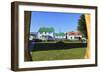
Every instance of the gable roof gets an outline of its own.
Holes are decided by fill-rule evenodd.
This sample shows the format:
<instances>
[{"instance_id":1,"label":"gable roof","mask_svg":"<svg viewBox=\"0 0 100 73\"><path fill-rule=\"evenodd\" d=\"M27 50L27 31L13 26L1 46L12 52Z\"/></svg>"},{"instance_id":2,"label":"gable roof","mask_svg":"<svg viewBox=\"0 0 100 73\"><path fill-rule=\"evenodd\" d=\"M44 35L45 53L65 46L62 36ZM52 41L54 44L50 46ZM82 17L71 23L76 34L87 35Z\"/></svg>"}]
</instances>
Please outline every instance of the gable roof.
<instances>
[{"instance_id":1,"label":"gable roof","mask_svg":"<svg viewBox=\"0 0 100 73\"><path fill-rule=\"evenodd\" d=\"M67 34L63 33L55 33L55 36L65 36Z\"/></svg>"},{"instance_id":2,"label":"gable roof","mask_svg":"<svg viewBox=\"0 0 100 73\"><path fill-rule=\"evenodd\" d=\"M79 32L77 32L71 31L73 32L69 32L66 34L71 35L83 35Z\"/></svg>"},{"instance_id":3,"label":"gable roof","mask_svg":"<svg viewBox=\"0 0 100 73\"><path fill-rule=\"evenodd\" d=\"M52 28L41 27L38 31L39 32L54 32L54 28L50 27Z\"/></svg>"}]
</instances>

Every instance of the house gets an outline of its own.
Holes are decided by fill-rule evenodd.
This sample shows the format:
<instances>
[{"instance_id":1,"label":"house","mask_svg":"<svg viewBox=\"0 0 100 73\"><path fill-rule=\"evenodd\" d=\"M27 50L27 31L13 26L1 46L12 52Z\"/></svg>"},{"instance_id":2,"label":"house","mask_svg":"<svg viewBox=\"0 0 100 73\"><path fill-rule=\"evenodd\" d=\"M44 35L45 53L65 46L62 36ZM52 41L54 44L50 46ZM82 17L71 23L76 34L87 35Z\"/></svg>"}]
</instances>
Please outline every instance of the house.
<instances>
[{"instance_id":1,"label":"house","mask_svg":"<svg viewBox=\"0 0 100 73\"><path fill-rule=\"evenodd\" d=\"M55 32L54 28L50 27L40 27L38 31L39 32L35 32L31 33L30 34L29 40L35 39L44 40L67 40L65 39L70 40L86 40L85 36L84 38L83 35L79 32L75 32L73 31L65 33L64 32L56 33Z\"/></svg>"},{"instance_id":2,"label":"house","mask_svg":"<svg viewBox=\"0 0 100 73\"><path fill-rule=\"evenodd\" d=\"M66 39L71 40L79 40L83 38L81 33L80 32L76 32L72 31L73 32L67 32L66 35Z\"/></svg>"},{"instance_id":3,"label":"house","mask_svg":"<svg viewBox=\"0 0 100 73\"><path fill-rule=\"evenodd\" d=\"M48 40L48 37L52 37L53 39L54 35L54 28L50 27L52 28L42 27L38 30L38 38L42 40Z\"/></svg>"},{"instance_id":4,"label":"house","mask_svg":"<svg viewBox=\"0 0 100 73\"><path fill-rule=\"evenodd\" d=\"M30 32L29 40L32 40L37 38L37 32Z\"/></svg>"},{"instance_id":5,"label":"house","mask_svg":"<svg viewBox=\"0 0 100 73\"><path fill-rule=\"evenodd\" d=\"M55 38L58 39L66 39L66 34L64 33L55 33Z\"/></svg>"}]
</instances>

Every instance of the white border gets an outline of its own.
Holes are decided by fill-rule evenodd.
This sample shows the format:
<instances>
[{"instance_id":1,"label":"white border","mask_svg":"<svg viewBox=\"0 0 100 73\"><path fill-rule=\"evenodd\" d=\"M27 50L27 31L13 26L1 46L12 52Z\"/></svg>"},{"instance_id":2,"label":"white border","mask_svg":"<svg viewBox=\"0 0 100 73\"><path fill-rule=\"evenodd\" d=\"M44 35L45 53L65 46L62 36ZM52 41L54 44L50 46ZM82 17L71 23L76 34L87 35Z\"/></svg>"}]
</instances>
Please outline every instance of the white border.
<instances>
[{"instance_id":1,"label":"white border","mask_svg":"<svg viewBox=\"0 0 100 73\"><path fill-rule=\"evenodd\" d=\"M44 6L46 7L42 6L29 6L27 5L23 6L25 5L20 5L19 8L19 13L18 11L19 15L19 31L18 29L19 33L19 39L17 40L19 40L18 44L19 42L18 50L19 54L18 55L19 59L18 63L19 61L19 68L26 68L30 67L28 68L43 67L58 66L67 65L76 65L91 64L95 64L95 10L93 9L85 9L71 8L64 8L56 7L52 7ZM90 28L91 32L91 43L90 41L91 45L91 52L90 50L91 54L91 58L90 59L86 59L72 60L63 60L51 61L47 61L33 62L24 62L24 11L42 11L57 12L72 13L72 12L75 13L87 13L91 14L91 30Z\"/></svg>"}]
</instances>

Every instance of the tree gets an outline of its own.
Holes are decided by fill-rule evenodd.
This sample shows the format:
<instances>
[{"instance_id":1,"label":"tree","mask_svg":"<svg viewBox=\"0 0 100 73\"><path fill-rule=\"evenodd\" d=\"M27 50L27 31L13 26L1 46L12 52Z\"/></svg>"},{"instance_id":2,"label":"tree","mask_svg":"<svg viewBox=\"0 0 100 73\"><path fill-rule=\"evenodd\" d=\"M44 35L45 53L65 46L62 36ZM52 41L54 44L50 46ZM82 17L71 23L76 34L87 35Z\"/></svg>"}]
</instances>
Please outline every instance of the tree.
<instances>
[{"instance_id":1,"label":"tree","mask_svg":"<svg viewBox=\"0 0 100 73\"><path fill-rule=\"evenodd\" d=\"M86 39L87 37L87 31L86 24L85 15L83 13L80 17L80 18L78 22L78 26L77 30L81 32Z\"/></svg>"},{"instance_id":2,"label":"tree","mask_svg":"<svg viewBox=\"0 0 100 73\"><path fill-rule=\"evenodd\" d=\"M25 51L24 56L24 61L31 61L32 59L32 58L29 51L28 45L28 41L29 37L28 39L30 26L31 18L31 11L25 11L24 17L25 27L25 31L24 29L25 34L24 39L25 41L24 50L25 48L24 53Z\"/></svg>"}]
</instances>

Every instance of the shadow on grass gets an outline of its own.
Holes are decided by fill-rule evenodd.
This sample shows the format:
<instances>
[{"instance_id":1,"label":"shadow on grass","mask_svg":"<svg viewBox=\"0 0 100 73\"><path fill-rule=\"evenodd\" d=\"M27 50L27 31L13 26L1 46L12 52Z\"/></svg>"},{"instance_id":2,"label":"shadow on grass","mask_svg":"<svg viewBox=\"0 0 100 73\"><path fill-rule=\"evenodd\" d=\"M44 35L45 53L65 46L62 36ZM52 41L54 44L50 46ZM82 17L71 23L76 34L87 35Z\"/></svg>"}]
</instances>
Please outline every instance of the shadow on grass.
<instances>
[{"instance_id":1,"label":"shadow on grass","mask_svg":"<svg viewBox=\"0 0 100 73\"><path fill-rule=\"evenodd\" d=\"M38 51L51 50L56 50L67 49L78 48L82 48L87 47L87 43L67 43L60 42L56 43L34 43L34 48L33 46L32 51Z\"/></svg>"}]
</instances>

